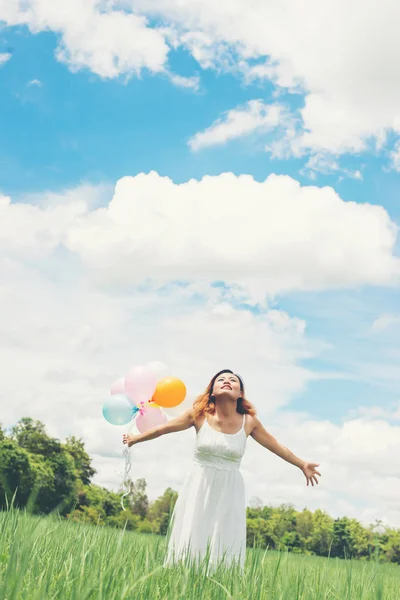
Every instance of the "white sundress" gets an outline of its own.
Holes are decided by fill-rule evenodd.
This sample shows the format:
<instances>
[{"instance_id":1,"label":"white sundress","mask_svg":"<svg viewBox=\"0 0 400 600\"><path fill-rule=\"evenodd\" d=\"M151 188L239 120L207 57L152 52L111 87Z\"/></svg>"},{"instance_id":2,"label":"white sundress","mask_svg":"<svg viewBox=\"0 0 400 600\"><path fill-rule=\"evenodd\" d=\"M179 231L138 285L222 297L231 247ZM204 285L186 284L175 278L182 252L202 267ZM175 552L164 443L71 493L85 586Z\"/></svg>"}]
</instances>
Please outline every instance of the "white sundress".
<instances>
[{"instance_id":1,"label":"white sundress","mask_svg":"<svg viewBox=\"0 0 400 600\"><path fill-rule=\"evenodd\" d=\"M206 418L196 436L196 443L192 468L185 480L175 505L168 534L168 545L163 567L172 566L182 560L189 559L189 565L205 559L212 571L219 563L229 566L235 563L239 568L244 568L246 545L246 514L244 480L239 468L246 446L247 436L245 432L245 414L241 428L235 435L219 432L211 427Z\"/></svg>"}]
</instances>

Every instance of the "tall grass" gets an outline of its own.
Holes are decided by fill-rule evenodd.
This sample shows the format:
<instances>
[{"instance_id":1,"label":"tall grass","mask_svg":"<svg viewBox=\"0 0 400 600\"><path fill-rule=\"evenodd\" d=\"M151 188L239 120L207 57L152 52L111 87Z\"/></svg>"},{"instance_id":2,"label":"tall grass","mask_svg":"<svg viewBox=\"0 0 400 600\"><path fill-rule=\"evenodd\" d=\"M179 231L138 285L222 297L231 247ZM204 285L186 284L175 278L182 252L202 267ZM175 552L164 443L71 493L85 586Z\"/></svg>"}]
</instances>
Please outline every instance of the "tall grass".
<instances>
[{"instance_id":1,"label":"tall grass","mask_svg":"<svg viewBox=\"0 0 400 600\"><path fill-rule=\"evenodd\" d=\"M38 517L12 508L0 513L0 600L125 600L215 600L224 599L247 600L400 600L400 567L395 565L304 556L272 551L248 550L245 574L220 568L211 576L207 575L207 568L189 569L184 567L162 568L165 546L165 538L98 526L75 523L56 517Z\"/></svg>"}]
</instances>

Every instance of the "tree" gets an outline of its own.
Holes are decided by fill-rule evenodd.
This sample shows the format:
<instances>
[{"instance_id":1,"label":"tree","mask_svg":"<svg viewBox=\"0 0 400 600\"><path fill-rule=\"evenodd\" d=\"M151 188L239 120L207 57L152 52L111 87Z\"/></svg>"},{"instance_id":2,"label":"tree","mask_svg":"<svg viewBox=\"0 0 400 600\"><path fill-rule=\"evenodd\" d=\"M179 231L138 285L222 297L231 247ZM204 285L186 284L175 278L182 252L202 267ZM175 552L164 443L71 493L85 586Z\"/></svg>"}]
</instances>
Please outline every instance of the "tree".
<instances>
[{"instance_id":1,"label":"tree","mask_svg":"<svg viewBox=\"0 0 400 600\"><path fill-rule=\"evenodd\" d=\"M272 519L271 518L274 512L274 508L270 506L265 506L261 509L260 516L260 517L266 520Z\"/></svg>"},{"instance_id":2,"label":"tree","mask_svg":"<svg viewBox=\"0 0 400 600\"><path fill-rule=\"evenodd\" d=\"M72 513L69 513L65 516L72 521L98 525L105 525L104 517L98 509L92 506L84 506L79 510L75 509Z\"/></svg>"},{"instance_id":3,"label":"tree","mask_svg":"<svg viewBox=\"0 0 400 600\"><path fill-rule=\"evenodd\" d=\"M22 507L26 505L31 494L34 482L35 476L31 466L29 453L25 449L21 448L12 440L5 438L0 442L0 508L3 509L10 503L15 493L15 506Z\"/></svg>"},{"instance_id":4,"label":"tree","mask_svg":"<svg viewBox=\"0 0 400 600\"><path fill-rule=\"evenodd\" d=\"M270 526L273 532L276 539L279 540L283 539L284 534L289 532L294 531L296 523L296 512L292 506L284 504L276 508L275 508L269 520Z\"/></svg>"},{"instance_id":5,"label":"tree","mask_svg":"<svg viewBox=\"0 0 400 600\"><path fill-rule=\"evenodd\" d=\"M387 540L384 547L385 556L388 561L396 563L400 565L400 530L389 529L386 531L387 535Z\"/></svg>"},{"instance_id":6,"label":"tree","mask_svg":"<svg viewBox=\"0 0 400 600\"><path fill-rule=\"evenodd\" d=\"M331 557L348 558L352 558L354 551L353 542L350 529L350 521L346 516L341 518L335 519L333 529L333 536L331 552Z\"/></svg>"},{"instance_id":7,"label":"tree","mask_svg":"<svg viewBox=\"0 0 400 600\"><path fill-rule=\"evenodd\" d=\"M54 496L55 491L54 478L54 472L51 466L42 455L29 454L31 468L34 475L34 485L33 483L34 494L32 495L33 507L32 506L34 512L44 513L49 512L47 507L48 499Z\"/></svg>"},{"instance_id":8,"label":"tree","mask_svg":"<svg viewBox=\"0 0 400 600\"><path fill-rule=\"evenodd\" d=\"M267 520L261 517L257 518L252 518L247 520L247 544L252 547L276 549L279 541L274 531L273 522L271 519Z\"/></svg>"},{"instance_id":9,"label":"tree","mask_svg":"<svg viewBox=\"0 0 400 600\"><path fill-rule=\"evenodd\" d=\"M47 455L49 452L53 451L53 447L56 440L49 437L46 433L44 424L37 420L36 421L28 417L23 417L11 430L11 439L17 442L20 448L23 448L29 452L35 454Z\"/></svg>"},{"instance_id":10,"label":"tree","mask_svg":"<svg viewBox=\"0 0 400 600\"><path fill-rule=\"evenodd\" d=\"M305 508L302 512L298 512L296 516L296 530L300 536L301 542L300 546L303 551L307 553L309 549L310 542L313 529L313 516L312 512Z\"/></svg>"},{"instance_id":11,"label":"tree","mask_svg":"<svg viewBox=\"0 0 400 600\"><path fill-rule=\"evenodd\" d=\"M256 509L261 510L263 506L263 504L262 499L257 496L255 496L251 498L249 502L249 509Z\"/></svg>"},{"instance_id":12,"label":"tree","mask_svg":"<svg viewBox=\"0 0 400 600\"><path fill-rule=\"evenodd\" d=\"M296 531L291 531L284 533L281 539L280 544L283 548L287 548L290 550L299 552L301 547L302 540L299 533Z\"/></svg>"},{"instance_id":13,"label":"tree","mask_svg":"<svg viewBox=\"0 0 400 600\"><path fill-rule=\"evenodd\" d=\"M298 512L296 516L296 529L302 538L306 539L310 537L313 529L313 516L312 512L305 508L302 512Z\"/></svg>"},{"instance_id":14,"label":"tree","mask_svg":"<svg viewBox=\"0 0 400 600\"><path fill-rule=\"evenodd\" d=\"M97 472L91 467L92 460L85 450L84 445L81 439L77 439L73 436L69 436L66 440L65 444L63 444L63 448L71 455L74 461L77 477L79 478L83 485L89 485L93 476Z\"/></svg>"},{"instance_id":15,"label":"tree","mask_svg":"<svg viewBox=\"0 0 400 600\"><path fill-rule=\"evenodd\" d=\"M148 511L148 519L157 523L157 534L166 535L167 533L170 520L178 495L178 493L171 488L167 488L163 495L161 496L152 503Z\"/></svg>"},{"instance_id":16,"label":"tree","mask_svg":"<svg viewBox=\"0 0 400 600\"><path fill-rule=\"evenodd\" d=\"M69 509L77 497L78 482L75 472L75 462L70 453L65 450L59 440L50 437L46 434L44 423L25 417L20 420L12 429L10 442L18 445L19 450L27 452L32 478L31 488L36 497L33 508L34 512L48 513L57 508L62 513Z\"/></svg>"},{"instance_id":17,"label":"tree","mask_svg":"<svg viewBox=\"0 0 400 600\"><path fill-rule=\"evenodd\" d=\"M79 496L79 507L88 506L95 507L102 515L105 518L117 515L122 509L120 502L120 495L107 489L106 488L91 484L90 486L85 486Z\"/></svg>"},{"instance_id":18,"label":"tree","mask_svg":"<svg viewBox=\"0 0 400 600\"><path fill-rule=\"evenodd\" d=\"M143 520L146 516L148 511L149 503L148 497L146 491L147 484L145 478L141 478L135 481L137 482L130 481L129 500L131 508L132 513L139 515Z\"/></svg>"},{"instance_id":19,"label":"tree","mask_svg":"<svg viewBox=\"0 0 400 600\"><path fill-rule=\"evenodd\" d=\"M259 501L256 506L254 499L251 506L247 507L246 514L248 518L261 518L265 520L269 520L274 512L273 508L269 506L261 506Z\"/></svg>"},{"instance_id":20,"label":"tree","mask_svg":"<svg viewBox=\"0 0 400 600\"><path fill-rule=\"evenodd\" d=\"M353 555L358 558L366 557L370 556L373 548L374 536L373 532L371 530L364 527L354 518L349 520L348 529L350 536L352 552Z\"/></svg>"},{"instance_id":21,"label":"tree","mask_svg":"<svg viewBox=\"0 0 400 600\"><path fill-rule=\"evenodd\" d=\"M333 519L322 510L318 509L313 513L313 527L309 543L309 549L314 553L321 556L328 556L330 552L330 548L333 540Z\"/></svg>"},{"instance_id":22,"label":"tree","mask_svg":"<svg viewBox=\"0 0 400 600\"><path fill-rule=\"evenodd\" d=\"M52 470L53 476L53 485L50 487L45 487L40 489L38 496L37 506L38 512L48 513L56 509L62 514L66 514L77 499L78 486L75 471L75 465L72 457L62 449L61 444L58 443L53 453L46 457L45 464Z\"/></svg>"},{"instance_id":23,"label":"tree","mask_svg":"<svg viewBox=\"0 0 400 600\"><path fill-rule=\"evenodd\" d=\"M135 530L138 528L139 524L143 522L138 515L134 515L129 508L124 511L122 509L117 515L109 517L107 520L107 524L119 528L125 528L128 530Z\"/></svg>"}]
</instances>

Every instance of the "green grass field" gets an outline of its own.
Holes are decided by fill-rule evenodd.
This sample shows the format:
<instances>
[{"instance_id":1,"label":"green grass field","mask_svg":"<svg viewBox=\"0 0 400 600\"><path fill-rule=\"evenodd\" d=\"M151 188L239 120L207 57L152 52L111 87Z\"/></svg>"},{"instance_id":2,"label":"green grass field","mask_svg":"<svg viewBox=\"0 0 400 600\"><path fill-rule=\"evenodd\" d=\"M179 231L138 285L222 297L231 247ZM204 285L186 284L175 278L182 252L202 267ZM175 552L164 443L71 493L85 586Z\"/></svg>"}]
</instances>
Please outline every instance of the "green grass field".
<instances>
[{"instance_id":1,"label":"green grass field","mask_svg":"<svg viewBox=\"0 0 400 600\"><path fill-rule=\"evenodd\" d=\"M219 570L212 577L206 576L206 569L188 569L181 567L167 570L162 567L166 539L157 536L143 535L109 528L78 524L54 517L39 518L14 510L0 513L0 600L86 600L90 599L117 600L130 599L195 600L243 599L306 600L328 599L349 600L400 600L400 566L371 562L347 561L248 549L245 574Z\"/></svg>"}]
</instances>

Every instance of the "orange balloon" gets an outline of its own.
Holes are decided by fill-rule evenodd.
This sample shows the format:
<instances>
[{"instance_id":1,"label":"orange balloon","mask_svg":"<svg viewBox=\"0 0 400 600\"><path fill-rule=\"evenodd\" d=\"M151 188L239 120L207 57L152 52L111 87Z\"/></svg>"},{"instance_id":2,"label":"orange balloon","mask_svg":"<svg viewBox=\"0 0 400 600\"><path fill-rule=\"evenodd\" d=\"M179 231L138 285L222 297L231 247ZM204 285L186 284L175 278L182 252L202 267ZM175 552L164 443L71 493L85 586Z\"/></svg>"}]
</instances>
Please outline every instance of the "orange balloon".
<instances>
[{"instance_id":1,"label":"orange balloon","mask_svg":"<svg viewBox=\"0 0 400 600\"><path fill-rule=\"evenodd\" d=\"M173 377L166 377L158 382L156 389L152 399L159 407L170 408L177 406L182 403L186 396L186 385L180 380Z\"/></svg>"}]
</instances>

